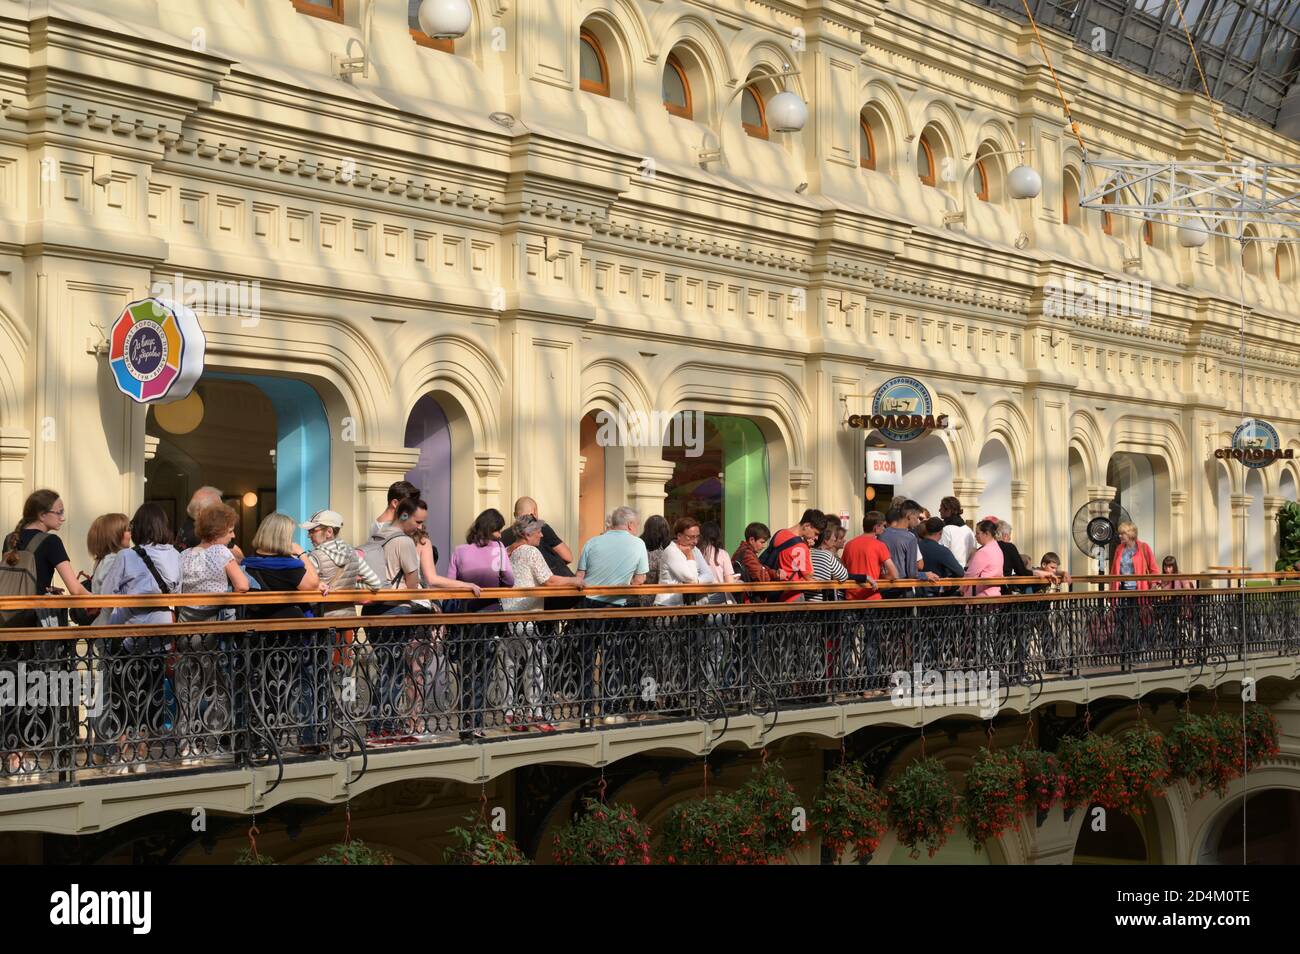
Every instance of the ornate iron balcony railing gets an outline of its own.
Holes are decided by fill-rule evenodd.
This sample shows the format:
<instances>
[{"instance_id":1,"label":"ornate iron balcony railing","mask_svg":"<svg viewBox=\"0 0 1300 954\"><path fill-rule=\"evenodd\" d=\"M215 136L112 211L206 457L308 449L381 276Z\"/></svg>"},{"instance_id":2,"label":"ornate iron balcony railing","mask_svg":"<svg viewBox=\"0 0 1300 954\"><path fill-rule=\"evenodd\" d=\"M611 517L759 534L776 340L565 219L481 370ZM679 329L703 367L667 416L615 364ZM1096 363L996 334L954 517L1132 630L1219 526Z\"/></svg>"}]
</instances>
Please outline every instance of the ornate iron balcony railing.
<instances>
[{"instance_id":1,"label":"ornate iron balcony railing","mask_svg":"<svg viewBox=\"0 0 1300 954\"><path fill-rule=\"evenodd\" d=\"M979 674L999 689L1141 669L1221 667L1248 657L1300 655L1300 586L1278 578L1276 586L1045 594L983 599L942 598L810 603L714 603L676 607L255 620L158 626L0 630L0 791L101 780L148 771L204 771L240 766L279 766L290 760L363 757L380 747L459 744L508 737L512 728L584 731L604 721L703 720L717 724L742 713L778 719L782 710L889 698L897 673ZM215 599L203 597L132 597L132 606L155 599L173 603ZM263 594L252 601L299 600L302 594ZM718 587L660 587L688 591Z\"/></svg>"}]
</instances>

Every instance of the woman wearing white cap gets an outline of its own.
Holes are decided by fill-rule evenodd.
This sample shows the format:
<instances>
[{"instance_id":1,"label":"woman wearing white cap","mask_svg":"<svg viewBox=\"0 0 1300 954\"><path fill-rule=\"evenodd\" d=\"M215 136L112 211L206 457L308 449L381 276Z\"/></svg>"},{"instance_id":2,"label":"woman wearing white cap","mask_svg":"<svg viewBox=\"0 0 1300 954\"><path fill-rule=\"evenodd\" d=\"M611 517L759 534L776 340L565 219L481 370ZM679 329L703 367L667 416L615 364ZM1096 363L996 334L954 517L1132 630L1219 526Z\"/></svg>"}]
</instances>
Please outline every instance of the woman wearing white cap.
<instances>
[{"instance_id":1,"label":"woman wearing white cap","mask_svg":"<svg viewBox=\"0 0 1300 954\"><path fill-rule=\"evenodd\" d=\"M300 524L301 528L307 531L314 548L304 555L314 563L320 578L322 595L326 595L331 591L355 589L361 586L373 591L380 590L382 583L371 567L359 557L355 549L338 537L343 524L342 516L331 510L324 510L316 513L307 521ZM355 604L347 603L324 604L324 616L353 616L356 612Z\"/></svg>"}]
</instances>

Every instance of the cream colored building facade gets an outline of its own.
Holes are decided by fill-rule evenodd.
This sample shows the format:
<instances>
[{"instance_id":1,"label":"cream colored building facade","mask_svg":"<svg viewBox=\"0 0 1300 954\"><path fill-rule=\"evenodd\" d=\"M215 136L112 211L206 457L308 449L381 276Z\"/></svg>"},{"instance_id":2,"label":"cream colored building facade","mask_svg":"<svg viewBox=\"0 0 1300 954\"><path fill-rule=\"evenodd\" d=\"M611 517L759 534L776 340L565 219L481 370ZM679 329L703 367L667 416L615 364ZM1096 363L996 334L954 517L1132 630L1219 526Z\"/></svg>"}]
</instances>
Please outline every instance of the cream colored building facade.
<instances>
[{"instance_id":1,"label":"cream colored building facade","mask_svg":"<svg viewBox=\"0 0 1300 954\"><path fill-rule=\"evenodd\" d=\"M1139 223L1069 206L1081 159L1027 28L962 0L803 3L473 0L474 26L450 53L415 41L405 0L375 2L366 76L336 77L330 55L360 52L362 3L344 0L342 23L302 12L294 1L0 0L0 515L12 522L33 486L57 487L68 501L73 562L88 567L83 534L95 513L132 510L146 497L147 413L117 392L100 343L120 308L169 278L259 283L258 319L204 316L208 373L293 378L314 388L329 426L328 503L356 527L382 508L383 489L418 463L406 432L416 402L431 394L447 418L451 527L528 493L567 540L599 530L579 521L585 467L579 422L594 410L699 411L749 418L765 439L770 526L787 526L808 505L863 515L864 433L844 425L886 378L908 373L924 381L953 426L916 459L931 509L951 489L974 511L1008 514L1027 553L1070 550L1070 518L1084 502L1120 492L1147 537L1190 569L1230 563L1272 569L1271 514L1297 491L1294 461L1250 472L1211 459L1241 419L1237 248L1223 240L1189 251L1162 225L1144 242ZM1121 70L1048 35L1057 68L1094 155L1213 160L1220 150L1207 102ZM1247 251L1244 414L1270 419L1288 447L1300 446L1296 261L1264 242ZM625 503L659 513L673 468L659 447L606 448L599 509ZM800 72L787 82L810 106L803 132L755 139L742 128L738 84L789 64ZM1052 282L1150 280L1150 319L1048 315L1044 291ZM1022 140L1044 181L1040 198L1016 202L1002 185L1013 155L987 159L988 201L965 171L978 151L1012 150ZM1224 117L1233 149L1265 161L1300 161L1300 145L1250 121ZM580 31L596 37L605 58L609 96L580 88ZM689 81L693 118L669 115L660 90L671 58ZM917 174L921 138L938 168L958 173L926 186ZM701 167L697 155L720 128L724 158ZM966 224L943 224L959 204L969 209ZM875 153L864 167L864 122Z\"/></svg>"}]
</instances>

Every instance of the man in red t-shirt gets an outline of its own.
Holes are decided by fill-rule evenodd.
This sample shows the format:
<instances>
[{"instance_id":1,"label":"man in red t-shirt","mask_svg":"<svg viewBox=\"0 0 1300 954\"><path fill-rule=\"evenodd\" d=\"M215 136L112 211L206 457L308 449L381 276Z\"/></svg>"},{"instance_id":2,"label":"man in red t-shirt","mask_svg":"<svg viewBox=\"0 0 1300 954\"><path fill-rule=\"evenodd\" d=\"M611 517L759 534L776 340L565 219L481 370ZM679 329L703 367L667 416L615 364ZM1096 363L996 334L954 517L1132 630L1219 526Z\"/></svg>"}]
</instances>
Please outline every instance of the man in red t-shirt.
<instances>
[{"instance_id":1,"label":"man in red t-shirt","mask_svg":"<svg viewBox=\"0 0 1300 954\"><path fill-rule=\"evenodd\" d=\"M779 530L768 544L778 551L779 573L782 580L813 581L811 548L827 524L826 514L816 509L806 509L798 524L793 527ZM785 602L794 601L802 595L802 590L781 593L780 600ZM798 542L790 543L796 537Z\"/></svg>"},{"instance_id":2,"label":"man in red t-shirt","mask_svg":"<svg viewBox=\"0 0 1300 954\"><path fill-rule=\"evenodd\" d=\"M877 510L866 513L863 522L863 535L856 537L848 543L843 552L842 561L849 573L855 576L862 575L873 581L898 579L898 575L887 546L878 538L886 525L884 515ZM851 600L882 599L882 593L873 585L870 589L856 589L847 591L846 598Z\"/></svg>"}]
</instances>

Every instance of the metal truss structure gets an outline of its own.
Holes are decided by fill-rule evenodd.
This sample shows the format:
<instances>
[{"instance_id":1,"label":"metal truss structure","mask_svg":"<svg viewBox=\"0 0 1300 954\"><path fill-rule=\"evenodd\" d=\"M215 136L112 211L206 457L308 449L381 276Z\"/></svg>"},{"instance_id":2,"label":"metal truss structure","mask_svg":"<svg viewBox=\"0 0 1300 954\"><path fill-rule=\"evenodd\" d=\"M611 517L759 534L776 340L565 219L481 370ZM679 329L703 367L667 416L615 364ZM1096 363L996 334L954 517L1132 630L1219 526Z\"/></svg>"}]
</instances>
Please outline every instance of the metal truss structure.
<instances>
[{"instance_id":1,"label":"metal truss structure","mask_svg":"<svg viewBox=\"0 0 1300 954\"><path fill-rule=\"evenodd\" d=\"M1235 161L1162 161L1089 158L1085 163L1099 184L1079 201L1081 207L1177 227L1181 244L1189 247L1204 244L1205 236L1217 234L1243 242L1300 243L1300 164L1258 163L1250 159Z\"/></svg>"}]
</instances>

